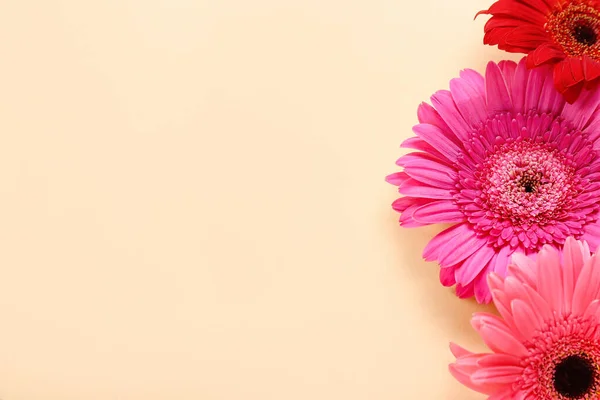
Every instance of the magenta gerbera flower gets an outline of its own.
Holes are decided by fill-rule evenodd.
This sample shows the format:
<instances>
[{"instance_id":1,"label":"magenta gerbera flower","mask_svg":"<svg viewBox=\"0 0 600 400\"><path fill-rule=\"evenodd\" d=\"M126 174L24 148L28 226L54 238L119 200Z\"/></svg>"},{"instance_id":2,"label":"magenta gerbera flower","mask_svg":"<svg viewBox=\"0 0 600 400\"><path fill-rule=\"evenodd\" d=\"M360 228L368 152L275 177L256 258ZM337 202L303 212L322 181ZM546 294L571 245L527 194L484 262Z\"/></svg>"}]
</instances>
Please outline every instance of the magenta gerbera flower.
<instances>
[{"instance_id":1,"label":"magenta gerbera flower","mask_svg":"<svg viewBox=\"0 0 600 400\"><path fill-rule=\"evenodd\" d=\"M478 302L489 302L491 298L485 277L492 271L504 277L511 254L517 251L534 255L544 244L559 247L568 236L586 240L594 251L600 242L599 208L600 194L600 158L598 154L600 131L600 91L586 91L572 104L567 104L554 87L551 67L544 66L528 71L523 59L518 65L514 62L488 63L485 77L472 70L466 70L450 82L450 91L439 91L431 97L433 106L423 103L418 110L419 124L413 128L417 136L406 140L401 146L417 150L400 158L396 163L404 169L387 177L388 182L398 186L403 197L393 203L393 208L401 213L400 222L405 228L441 223L454 224L433 238L424 250L423 255L427 261L437 260L441 266L440 279L445 286L456 285L457 294L460 298L475 296Z\"/></svg>"},{"instance_id":2,"label":"magenta gerbera flower","mask_svg":"<svg viewBox=\"0 0 600 400\"><path fill-rule=\"evenodd\" d=\"M489 395L488 399L499 400L573 399L588 400L600 398L600 256L591 256L587 244L567 238L562 255L551 246L544 246L535 261L523 256L515 255L506 278L493 274L488 277L494 300L501 317L484 313L474 314L472 324L492 353L474 354L452 343L451 349L457 360L449 369L456 379L473 390Z\"/></svg>"}]
</instances>

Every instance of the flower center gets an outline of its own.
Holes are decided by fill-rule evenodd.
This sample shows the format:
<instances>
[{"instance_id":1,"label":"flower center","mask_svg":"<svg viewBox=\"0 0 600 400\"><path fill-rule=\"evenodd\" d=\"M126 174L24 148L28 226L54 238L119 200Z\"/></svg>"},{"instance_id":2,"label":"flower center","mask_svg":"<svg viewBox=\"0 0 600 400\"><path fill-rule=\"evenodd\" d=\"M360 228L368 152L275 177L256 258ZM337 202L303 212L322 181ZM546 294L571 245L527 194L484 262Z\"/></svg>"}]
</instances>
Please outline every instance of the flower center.
<instances>
[{"instance_id":1,"label":"flower center","mask_svg":"<svg viewBox=\"0 0 600 400\"><path fill-rule=\"evenodd\" d=\"M488 209L492 210L511 220L516 225L539 223L553 218L555 213L559 211L572 194L570 190L574 172L568 161L560 151L543 143L536 143L529 141L519 141L502 145L492 154L487 159L482 170L482 176L484 184L483 192L487 201Z\"/></svg>"},{"instance_id":2,"label":"flower center","mask_svg":"<svg viewBox=\"0 0 600 400\"><path fill-rule=\"evenodd\" d=\"M524 173L518 181L517 185L521 187L525 193L533 193L541 182L541 177L539 174L535 175L528 173Z\"/></svg>"},{"instance_id":3,"label":"flower center","mask_svg":"<svg viewBox=\"0 0 600 400\"><path fill-rule=\"evenodd\" d=\"M566 315L555 315L556 319L548 321L546 325L529 342L525 343L529 354L523 361L524 370L522 375L516 383L521 390L532 394L534 399L571 400L569 399L586 400L600 399L600 343L597 338L600 331L599 321L594 317L585 317Z\"/></svg>"},{"instance_id":4,"label":"flower center","mask_svg":"<svg viewBox=\"0 0 600 400\"><path fill-rule=\"evenodd\" d=\"M572 56L578 56L587 55L596 59L600 59L600 44L598 40L600 35L600 11L591 6L582 4L571 4L561 10L556 12L550 16L546 25L546 31L553 37L554 41L562 47L566 53Z\"/></svg>"},{"instance_id":5,"label":"flower center","mask_svg":"<svg viewBox=\"0 0 600 400\"><path fill-rule=\"evenodd\" d=\"M554 373L554 387L559 394L570 399L578 399L586 395L593 388L596 376L596 373L592 364L586 357L579 355L571 355L562 360L556 365Z\"/></svg>"},{"instance_id":6,"label":"flower center","mask_svg":"<svg viewBox=\"0 0 600 400\"><path fill-rule=\"evenodd\" d=\"M560 243L568 236L579 238L585 233L584 225L596 222L600 208L595 195L600 178L587 179L591 172L590 165L598 156L587 134L573 128L570 122L556 116L532 111L525 114L500 113L492 117L471 133L471 137L464 142L464 152L458 157L460 165L474 165L461 171L454 200L476 232L487 237L489 245L499 249L509 244L513 249L538 250L544 245Z\"/></svg>"},{"instance_id":7,"label":"flower center","mask_svg":"<svg viewBox=\"0 0 600 400\"><path fill-rule=\"evenodd\" d=\"M594 45L597 41L597 34L593 27L585 25L579 25L574 28L573 35L576 41L582 44L590 46Z\"/></svg>"}]
</instances>

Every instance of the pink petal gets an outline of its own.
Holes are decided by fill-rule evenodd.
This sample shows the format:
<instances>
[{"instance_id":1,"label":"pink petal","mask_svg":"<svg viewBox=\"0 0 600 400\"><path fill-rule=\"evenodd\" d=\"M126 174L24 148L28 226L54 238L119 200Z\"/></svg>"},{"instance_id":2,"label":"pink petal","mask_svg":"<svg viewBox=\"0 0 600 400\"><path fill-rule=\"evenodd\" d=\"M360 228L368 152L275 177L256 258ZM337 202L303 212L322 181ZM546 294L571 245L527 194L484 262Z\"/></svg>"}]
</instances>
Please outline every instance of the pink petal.
<instances>
[{"instance_id":1,"label":"pink petal","mask_svg":"<svg viewBox=\"0 0 600 400\"><path fill-rule=\"evenodd\" d=\"M598 106L600 102L600 93L596 90L591 91L589 90L584 90L579 97L577 101L572 104L566 104L563 109L562 116L567 120L571 121L575 129L584 129L587 125Z\"/></svg>"},{"instance_id":2,"label":"pink petal","mask_svg":"<svg viewBox=\"0 0 600 400\"><path fill-rule=\"evenodd\" d=\"M392 174L391 174L386 177L386 181L391 184L396 186L400 186L403 183L410 178L406 173L402 172L397 172Z\"/></svg>"},{"instance_id":3,"label":"pink petal","mask_svg":"<svg viewBox=\"0 0 600 400\"><path fill-rule=\"evenodd\" d=\"M583 245L572 237L568 237L566 240L563 251L563 266L562 270L563 276L563 311L567 312L571 311L571 307L575 283L584 265L584 250Z\"/></svg>"},{"instance_id":4,"label":"pink petal","mask_svg":"<svg viewBox=\"0 0 600 400\"><path fill-rule=\"evenodd\" d=\"M472 130L472 126L469 121L465 120L457 108L450 91L442 90L435 93L431 98L432 103L452 131L460 141L467 140Z\"/></svg>"},{"instance_id":5,"label":"pink petal","mask_svg":"<svg viewBox=\"0 0 600 400\"><path fill-rule=\"evenodd\" d=\"M599 313L600 313L600 299L599 299L592 301L586 309L584 313L584 317L593 317L597 318Z\"/></svg>"},{"instance_id":6,"label":"pink petal","mask_svg":"<svg viewBox=\"0 0 600 400\"><path fill-rule=\"evenodd\" d=\"M509 246L503 246L497 254L497 256L495 259L495 263L491 266L493 266L493 271L497 273L498 275L502 276L506 276L507 268L510 260L510 256L511 256L513 252Z\"/></svg>"},{"instance_id":7,"label":"pink petal","mask_svg":"<svg viewBox=\"0 0 600 400\"><path fill-rule=\"evenodd\" d=\"M489 62L486 69L486 96L489 113L493 114L504 111L511 111L513 107L511 97L509 93L508 88L501 71L497 64L493 62Z\"/></svg>"},{"instance_id":8,"label":"pink petal","mask_svg":"<svg viewBox=\"0 0 600 400\"><path fill-rule=\"evenodd\" d=\"M426 204L434 200L426 199L410 197L402 197L392 202L392 208L396 211L402 213L411 206L416 205L414 204L422 205Z\"/></svg>"},{"instance_id":9,"label":"pink petal","mask_svg":"<svg viewBox=\"0 0 600 400\"><path fill-rule=\"evenodd\" d=\"M456 296L462 299L474 297L474 284L462 285L458 282L455 288Z\"/></svg>"},{"instance_id":10,"label":"pink petal","mask_svg":"<svg viewBox=\"0 0 600 400\"><path fill-rule=\"evenodd\" d=\"M445 268L440 268L439 278L442 285L446 287L450 287L456 284L455 275L455 268L453 267L449 267Z\"/></svg>"},{"instance_id":11,"label":"pink petal","mask_svg":"<svg viewBox=\"0 0 600 400\"><path fill-rule=\"evenodd\" d=\"M465 259L464 263L456 270L456 281L464 285L470 283L479 275L484 268L486 268L490 260L491 260L495 253L494 249L492 247L485 245L469 257Z\"/></svg>"},{"instance_id":12,"label":"pink petal","mask_svg":"<svg viewBox=\"0 0 600 400\"><path fill-rule=\"evenodd\" d=\"M456 344L451 342L450 345L450 349L453 355L457 358L465 356L468 356L474 354L469 351Z\"/></svg>"},{"instance_id":13,"label":"pink petal","mask_svg":"<svg viewBox=\"0 0 600 400\"><path fill-rule=\"evenodd\" d=\"M449 200L453 198L453 194L446 189L428 186L416 180L412 179L408 179L400 184L399 189L400 193L407 196L418 197L433 199L442 199Z\"/></svg>"},{"instance_id":14,"label":"pink petal","mask_svg":"<svg viewBox=\"0 0 600 400\"><path fill-rule=\"evenodd\" d=\"M458 145L451 140L441 129L433 125L427 124L420 124L413 127L414 133L433 147L449 160L453 162L457 162L457 157L460 152Z\"/></svg>"},{"instance_id":15,"label":"pink petal","mask_svg":"<svg viewBox=\"0 0 600 400\"><path fill-rule=\"evenodd\" d=\"M512 82L516 71L517 65L514 61L505 60L498 62L498 66L501 71L510 93L512 92ZM483 78L482 81L483 83Z\"/></svg>"},{"instance_id":16,"label":"pink petal","mask_svg":"<svg viewBox=\"0 0 600 400\"><path fill-rule=\"evenodd\" d=\"M422 223L430 224L441 223L449 223L464 222L465 217L461 210L451 201L440 200L442 201L434 201L427 204L423 205L416 209L412 216L414 219Z\"/></svg>"},{"instance_id":17,"label":"pink petal","mask_svg":"<svg viewBox=\"0 0 600 400\"><path fill-rule=\"evenodd\" d=\"M566 102L561 94L556 90L554 86L554 82L551 74L548 74L543 81L537 102L537 106L536 107L539 112L544 112L549 113L560 114ZM541 67L544 68L550 68L548 67Z\"/></svg>"},{"instance_id":18,"label":"pink petal","mask_svg":"<svg viewBox=\"0 0 600 400\"><path fill-rule=\"evenodd\" d=\"M512 254L512 264L509 265L508 268L509 275L513 276L518 279L522 282L536 288L537 273L537 269L536 264L531 258L520 252L517 252Z\"/></svg>"},{"instance_id":19,"label":"pink petal","mask_svg":"<svg viewBox=\"0 0 600 400\"><path fill-rule=\"evenodd\" d=\"M538 109L539 103L546 78L548 77L547 67L541 67L535 69L530 72L528 81L527 82L525 98L524 109L527 110Z\"/></svg>"},{"instance_id":20,"label":"pink petal","mask_svg":"<svg viewBox=\"0 0 600 400\"><path fill-rule=\"evenodd\" d=\"M438 234L428 243L423 251L423 258L428 261L433 261L439 259L439 252L449 241L453 240L455 236L461 234L465 228L464 224L458 224L446 229Z\"/></svg>"},{"instance_id":21,"label":"pink petal","mask_svg":"<svg viewBox=\"0 0 600 400\"><path fill-rule=\"evenodd\" d=\"M528 303L535 312L540 316L541 320L549 320L553 315L553 311L545 300L540 296L538 292L528 285L524 285L524 289L527 294Z\"/></svg>"},{"instance_id":22,"label":"pink petal","mask_svg":"<svg viewBox=\"0 0 600 400\"><path fill-rule=\"evenodd\" d=\"M484 386L478 384L474 384L471 380L471 375L467 373L463 370L456 364L451 364L449 367L449 371L454 378L463 385L473 390L477 391L481 393L488 393L484 391L485 390Z\"/></svg>"},{"instance_id":23,"label":"pink petal","mask_svg":"<svg viewBox=\"0 0 600 400\"><path fill-rule=\"evenodd\" d=\"M512 303L512 300L516 299L527 300L528 296L524 286L519 280L512 276L508 276L504 281L504 291Z\"/></svg>"},{"instance_id":24,"label":"pink petal","mask_svg":"<svg viewBox=\"0 0 600 400\"><path fill-rule=\"evenodd\" d=\"M480 358L477 362L478 365L482 367L507 366L521 366L522 359L511 355L505 354L500 354L490 353L492 354L487 354Z\"/></svg>"},{"instance_id":25,"label":"pink petal","mask_svg":"<svg viewBox=\"0 0 600 400\"><path fill-rule=\"evenodd\" d=\"M586 262L576 283L573 296L572 307L573 314L580 314L584 312L592 301L598 299L598 293L600 289L600 262L599 257L595 256Z\"/></svg>"},{"instance_id":26,"label":"pink petal","mask_svg":"<svg viewBox=\"0 0 600 400\"><path fill-rule=\"evenodd\" d=\"M490 290L487 284L487 277L492 270L491 263L492 265L493 259L498 255L494 254L494 256L489 263L474 280L474 291L476 301L481 304L489 304L492 300L492 295Z\"/></svg>"},{"instance_id":27,"label":"pink petal","mask_svg":"<svg viewBox=\"0 0 600 400\"><path fill-rule=\"evenodd\" d=\"M584 227L585 233L582 238L584 240L589 243L590 248L594 253L600 246L600 223L592 223L594 224L589 224Z\"/></svg>"},{"instance_id":28,"label":"pink petal","mask_svg":"<svg viewBox=\"0 0 600 400\"><path fill-rule=\"evenodd\" d=\"M527 82L530 72L526 65L526 61L524 57L518 64L514 76L512 86L512 97L514 109L515 112L525 113L529 110L525 110L525 97L527 89L527 86L522 83Z\"/></svg>"},{"instance_id":29,"label":"pink petal","mask_svg":"<svg viewBox=\"0 0 600 400\"><path fill-rule=\"evenodd\" d=\"M512 314L515 324L519 331L523 340L526 341L532 338L537 331L543 326L544 321L525 301L518 299L511 301Z\"/></svg>"},{"instance_id":30,"label":"pink petal","mask_svg":"<svg viewBox=\"0 0 600 400\"><path fill-rule=\"evenodd\" d=\"M485 92L485 82L483 76L479 73L472 69L465 69L460 72L460 77L464 80L469 83L470 86L474 88L477 93L484 94Z\"/></svg>"},{"instance_id":31,"label":"pink petal","mask_svg":"<svg viewBox=\"0 0 600 400\"><path fill-rule=\"evenodd\" d=\"M432 161L418 161L416 160L405 164L404 172L414 179L431 186L450 190L454 190L456 186L457 175L454 170L441 164L436 163Z\"/></svg>"},{"instance_id":32,"label":"pink petal","mask_svg":"<svg viewBox=\"0 0 600 400\"><path fill-rule=\"evenodd\" d=\"M418 109L417 114L419 123L431 124L436 126L445 132L451 134L451 130L436 110L430 105L426 103L421 103Z\"/></svg>"},{"instance_id":33,"label":"pink petal","mask_svg":"<svg viewBox=\"0 0 600 400\"><path fill-rule=\"evenodd\" d=\"M487 346L494 352L499 353L511 354L520 357L526 357L528 354L527 350L522 343L517 340L512 333L505 330L498 329L495 327L489 325L485 325L480 328L480 333Z\"/></svg>"},{"instance_id":34,"label":"pink petal","mask_svg":"<svg viewBox=\"0 0 600 400\"><path fill-rule=\"evenodd\" d=\"M547 245L542 248L538 255L537 265L540 272L537 276L537 290L550 306L553 310L560 310L562 306L563 289L561 268L560 261L560 256L557 250Z\"/></svg>"},{"instance_id":35,"label":"pink petal","mask_svg":"<svg viewBox=\"0 0 600 400\"><path fill-rule=\"evenodd\" d=\"M449 266L454 265L464 260L476 252L485 245L485 241L478 238L475 232L469 228L465 223L461 225L466 227L462 229L462 233L456 236L453 241L445 246L440 253L440 264Z\"/></svg>"},{"instance_id":36,"label":"pink petal","mask_svg":"<svg viewBox=\"0 0 600 400\"><path fill-rule=\"evenodd\" d=\"M407 228L422 227L430 224L419 222L413 218L413 215L416 209L417 209L422 205L418 204L414 204L409 206L405 211L401 213L399 221L401 226Z\"/></svg>"},{"instance_id":37,"label":"pink petal","mask_svg":"<svg viewBox=\"0 0 600 400\"><path fill-rule=\"evenodd\" d=\"M488 117L486 111L485 96L484 92L477 92L465 79L459 78L455 78L450 81L450 90L456 106L460 112L464 120L473 125L485 122Z\"/></svg>"},{"instance_id":38,"label":"pink petal","mask_svg":"<svg viewBox=\"0 0 600 400\"><path fill-rule=\"evenodd\" d=\"M450 168L452 171L456 172L447 159L438 157L434 155L429 153L417 152L413 152L404 155L399 158L396 162L397 165L403 167L407 164L413 162L419 162L423 163L428 162L432 162L436 164L446 168Z\"/></svg>"},{"instance_id":39,"label":"pink petal","mask_svg":"<svg viewBox=\"0 0 600 400\"><path fill-rule=\"evenodd\" d=\"M521 376L524 368L515 366L497 366L495 367L483 368L473 373L471 379L474 384L495 384L510 385L516 382Z\"/></svg>"},{"instance_id":40,"label":"pink petal","mask_svg":"<svg viewBox=\"0 0 600 400\"><path fill-rule=\"evenodd\" d=\"M427 154L430 154L442 160L447 160L450 162L445 156L428 143L422 139L418 137L414 136L409 138L402 142L400 148L407 148L411 149L418 150Z\"/></svg>"}]
</instances>

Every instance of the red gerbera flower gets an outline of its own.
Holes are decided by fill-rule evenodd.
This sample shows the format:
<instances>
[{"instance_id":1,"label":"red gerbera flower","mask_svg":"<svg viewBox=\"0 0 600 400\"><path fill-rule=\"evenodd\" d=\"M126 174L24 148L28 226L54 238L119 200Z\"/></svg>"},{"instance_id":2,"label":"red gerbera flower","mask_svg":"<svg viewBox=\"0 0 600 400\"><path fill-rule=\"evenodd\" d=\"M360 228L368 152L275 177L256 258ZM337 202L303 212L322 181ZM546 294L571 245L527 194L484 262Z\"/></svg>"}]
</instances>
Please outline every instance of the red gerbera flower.
<instances>
[{"instance_id":1,"label":"red gerbera flower","mask_svg":"<svg viewBox=\"0 0 600 400\"><path fill-rule=\"evenodd\" d=\"M510 52L527 54L527 67L533 68L543 64L554 64L553 75L554 85L570 104L574 102L584 88L592 88L600 82L600 0L498 0L487 10L479 13L493 15L485 26L484 44L497 45L500 49Z\"/></svg>"}]
</instances>

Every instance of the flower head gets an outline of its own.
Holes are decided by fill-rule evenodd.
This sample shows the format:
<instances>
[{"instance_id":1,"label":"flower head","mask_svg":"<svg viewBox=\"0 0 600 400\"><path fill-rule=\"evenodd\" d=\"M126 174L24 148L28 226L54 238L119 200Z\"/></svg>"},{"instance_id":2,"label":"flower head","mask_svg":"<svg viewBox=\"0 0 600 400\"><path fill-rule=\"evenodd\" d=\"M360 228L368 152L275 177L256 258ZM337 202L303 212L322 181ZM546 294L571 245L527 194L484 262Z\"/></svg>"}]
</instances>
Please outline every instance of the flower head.
<instances>
[{"instance_id":1,"label":"flower head","mask_svg":"<svg viewBox=\"0 0 600 400\"><path fill-rule=\"evenodd\" d=\"M474 314L472 324L492 353L474 354L452 343L451 349L457 361L450 365L450 370L457 380L472 389L488 395L490 399L521 399L525 400L546 399L566 400L571 399L588 400L600 398L600 256L591 256L588 245L568 237L562 253L550 246L545 246L540 252L536 261L521 255L515 255L507 277L503 279L495 274L489 276L489 284L493 294L493 299L501 317L484 313Z\"/></svg>"},{"instance_id":2,"label":"flower head","mask_svg":"<svg viewBox=\"0 0 600 400\"><path fill-rule=\"evenodd\" d=\"M596 0L498 0L487 10L480 13L493 15L485 25L484 44L497 45L500 49L511 52L528 54L527 65L531 68L546 64L552 64L555 86L566 98L570 103L578 97L584 87L594 88L600 80L600 1Z\"/></svg>"},{"instance_id":3,"label":"flower head","mask_svg":"<svg viewBox=\"0 0 600 400\"><path fill-rule=\"evenodd\" d=\"M393 208L401 213L400 222L403 227L415 227L438 223L454 224L430 241L422 254L427 261L437 260L442 267L440 277L443 284L450 287L455 284L458 297L476 297L479 302L488 302L492 299L485 280L490 271L505 276L510 255L517 251L530 255L538 252L544 244L560 247L568 236L585 239L595 251L600 241L599 209L600 205L600 158L598 153L600 132L600 91L585 91L576 103L568 104L553 86L550 66L529 70L522 60L518 65L512 62L489 63L484 77L471 70L462 71L461 77L450 81L450 91L439 91L432 98L433 107L424 103L419 108L418 115L420 123L413 128L417 136L404 141L403 146L417 150L400 158L396 163L404 169L387 177L388 182L398 186L403 197L394 202Z\"/></svg>"}]
</instances>

